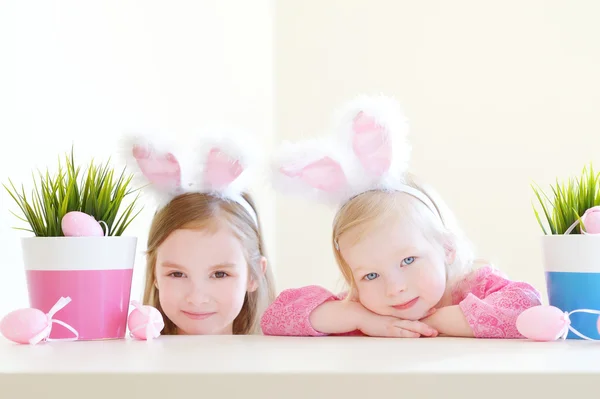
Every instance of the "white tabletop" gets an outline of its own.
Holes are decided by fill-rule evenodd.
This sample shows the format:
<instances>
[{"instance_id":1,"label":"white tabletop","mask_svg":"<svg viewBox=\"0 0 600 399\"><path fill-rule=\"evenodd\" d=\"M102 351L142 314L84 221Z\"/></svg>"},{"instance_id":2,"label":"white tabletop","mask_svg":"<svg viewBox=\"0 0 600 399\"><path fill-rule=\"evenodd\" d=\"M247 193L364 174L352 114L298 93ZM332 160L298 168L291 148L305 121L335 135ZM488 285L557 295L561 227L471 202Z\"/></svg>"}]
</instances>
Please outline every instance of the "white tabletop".
<instances>
[{"instance_id":1,"label":"white tabletop","mask_svg":"<svg viewBox=\"0 0 600 399\"><path fill-rule=\"evenodd\" d=\"M461 398L481 397L481 389L486 389L485 399L514 392L515 384L527 392L565 398L589 386L595 388L600 380L600 342L578 341L572 340L542 343L519 340L490 340L449 338L393 339L358 337L317 337L306 338L250 336L162 336L152 341L117 340L107 341L50 342L34 346L14 344L0 337L0 399L8 392L19 397L44 392L44 398L91 397L125 397L132 391L134 397L171 397L177 393L188 396L192 390L211 394L203 397L218 397L347 398L370 394L402 392L425 397L460 393ZM567 390L567 381L576 385Z\"/></svg>"}]
</instances>

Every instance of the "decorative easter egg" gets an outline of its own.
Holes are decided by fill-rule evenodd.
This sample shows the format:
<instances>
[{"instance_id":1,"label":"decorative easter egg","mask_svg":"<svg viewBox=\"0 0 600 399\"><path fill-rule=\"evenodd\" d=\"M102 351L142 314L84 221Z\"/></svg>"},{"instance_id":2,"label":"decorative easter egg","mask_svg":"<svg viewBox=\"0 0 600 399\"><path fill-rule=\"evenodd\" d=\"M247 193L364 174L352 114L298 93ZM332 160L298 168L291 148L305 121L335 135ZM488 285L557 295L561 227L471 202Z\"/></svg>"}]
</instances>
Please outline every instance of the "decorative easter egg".
<instances>
[{"instance_id":1,"label":"decorative easter egg","mask_svg":"<svg viewBox=\"0 0 600 399\"><path fill-rule=\"evenodd\" d=\"M162 316L158 309L148 305L136 305L136 307L130 314L128 318L128 327L132 336L137 339L146 340L157 338L164 327L164 321Z\"/></svg>"},{"instance_id":2,"label":"decorative easter egg","mask_svg":"<svg viewBox=\"0 0 600 399\"><path fill-rule=\"evenodd\" d=\"M65 214L61 221L61 225L64 236L104 236L103 230L99 222L98 222L91 216L85 213L77 211L72 211Z\"/></svg>"},{"instance_id":3,"label":"decorative easter egg","mask_svg":"<svg viewBox=\"0 0 600 399\"><path fill-rule=\"evenodd\" d=\"M22 344L28 344L30 339L36 336L49 326L49 321L47 315L35 308L21 308L13 311L7 314L0 322L0 333L6 338L14 342Z\"/></svg>"},{"instance_id":4,"label":"decorative easter egg","mask_svg":"<svg viewBox=\"0 0 600 399\"><path fill-rule=\"evenodd\" d=\"M585 232L589 234L600 234L600 206L596 206L588 209L584 214L583 223L585 227Z\"/></svg>"},{"instance_id":5,"label":"decorative easter egg","mask_svg":"<svg viewBox=\"0 0 600 399\"><path fill-rule=\"evenodd\" d=\"M570 321L567 315L559 309L553 306L549 306L539 305L528 309L522 312L518 317L516 321L516 326L520 334L529 339L537 341L553 341L564 335L570 325Z\"/></svg>"}]
</instances>

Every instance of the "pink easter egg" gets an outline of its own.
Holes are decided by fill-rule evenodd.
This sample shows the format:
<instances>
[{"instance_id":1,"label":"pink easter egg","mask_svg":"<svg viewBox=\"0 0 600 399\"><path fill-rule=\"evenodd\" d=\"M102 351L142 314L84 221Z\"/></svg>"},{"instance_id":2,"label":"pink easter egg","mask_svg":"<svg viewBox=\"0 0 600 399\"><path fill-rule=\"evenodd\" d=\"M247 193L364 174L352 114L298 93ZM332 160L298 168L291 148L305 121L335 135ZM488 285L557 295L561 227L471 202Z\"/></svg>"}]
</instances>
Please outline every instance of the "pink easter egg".
<instances>
[{"instance_id":1,"label":"pink easter egg","mask_svg":"<svg viewBox=\"0 0 600 399\"><path fill-rule=\"evenodd\" d=\"M128 327L131 333L135 338L143 340L147 339L146 334L146 325L152 323L154 326L154 336L149 338L157 338L164 327L164 321L160 312L155 308L148 305L138 307L131 312L128 319Z\"/></svg>"},{"instance_id":2,"label":"pink easter egg","mask_svg":"<svg viewBox=\"0 0 600 399\"><path fill-rule=\"evenodd\" d=\"M596 206L588 209L585 213L585 218L583 222L585 228L585 232L589 234L600 234L600 206Z\"/></svg>"},{"instance_id":3,"label":"pink easter egg","mask_svg":"<svg viewBox=\"0 0 600 399\"><path fill-rule=\"evenodd\" d=\"M36 308L21 308L13 311L7 314L0 322L0 333L6 338L12 341L22 344L28 344L30 339L43 331L49 324L48 316Z\"/></svg>"},{"instance_id":4,"label":"pink easter egg","mask_svg":"<svg viewBox=\"0 0 600 399\"><path fill-rule=\"evenodd\" d=\"M64 236L104 236L104 233L100 224L91 216L85 213L77 211L72 211L65 214L61 221L61 225Z\"/></svg>"},{"instance_id":5,"label":"pink easter egg","mask_svg":"<svg viewBox=\"0 0 600 399\"><path fill-rule=\"evenodd\" d=\"M570 324L570 322L562 310L552 306L539 305L528 309L522 312L518 317L516 321L516 326L521 335L529 339L537 341L554 341L562 336Z\"/></svg>"}]
</instances>

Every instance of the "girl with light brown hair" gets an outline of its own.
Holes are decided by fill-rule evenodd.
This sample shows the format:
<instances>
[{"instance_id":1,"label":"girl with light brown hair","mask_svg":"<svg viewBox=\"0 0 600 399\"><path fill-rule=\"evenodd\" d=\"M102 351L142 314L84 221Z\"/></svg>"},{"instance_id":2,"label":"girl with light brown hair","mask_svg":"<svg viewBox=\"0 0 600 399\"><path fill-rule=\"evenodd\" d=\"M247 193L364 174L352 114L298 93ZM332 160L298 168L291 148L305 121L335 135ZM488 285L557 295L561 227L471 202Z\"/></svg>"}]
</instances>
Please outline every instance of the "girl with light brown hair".
<instances>
[{"instance_id":1,"label":"girl with light brown hair","mask_svg":"<svg viewBox=\"0 0 600 399\"><path fill-rule=\"evenodd\" d=\"M199 147L174 147L173 144L143 137L133 137L128 140L127 148L132 162L149 185L147 189L153 192L160 203L151 223L147 246L146 274L143 298L143 304L157 308L163 316L165 326L161 334L176 335L234 334L239 335L260 333L259 321L263 311L271 302L275 295L272 273L268 264L258 211L252 198L246 191L255 168L256 149L249 145L244 137L231 130L218 132L214 137L203 137Z\"/></svg>"}]
</instances>

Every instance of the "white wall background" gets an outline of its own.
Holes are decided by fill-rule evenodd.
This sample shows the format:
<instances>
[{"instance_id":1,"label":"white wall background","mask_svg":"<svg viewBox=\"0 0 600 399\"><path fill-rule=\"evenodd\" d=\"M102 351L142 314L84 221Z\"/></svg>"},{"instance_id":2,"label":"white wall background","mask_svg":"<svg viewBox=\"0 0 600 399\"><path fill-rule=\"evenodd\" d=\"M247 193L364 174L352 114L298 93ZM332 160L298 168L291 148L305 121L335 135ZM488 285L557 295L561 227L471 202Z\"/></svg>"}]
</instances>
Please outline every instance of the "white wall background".
<instances>
[{"instance_id":1,"label":"white wall background","mask_svg":"<svg viewBox=\"0 0 600 399\"><path fill-rule=\"evenodd\" d=\"M383 92L397 97L403 104L412 126L413 153L411 170L435 186L454 210L482 256L491 259L511 277L530 281L545 294L546 289L542 270L539 238L541 232L531 208L531 180L545 184L580 173L584 165L592 160L600 171L600 73L600 2L591 0L574 2L530 0L486 1L477 0L429 1L363 0L305 0L279 2L276 17L276 114L278 139L293 139L315 135L328 126L331 111L341 103L361 92ZM278 195L277 215L286 221L277 225L280 288L314 283L337 289L339 280L330 246L332 210Z\"/></svg>"},{"instance_id":2,"label":"white wall background","mask_svg":"<svg viewBox=\"0 0 600 399\"><path fill-rule=\"evenodd\" d=\"M539 246L540 232L531 209L531 180L544 184L576 174L591 160L600 166L600 123L596 115L600 105L600 27L597 23L600 7L598 1L439 1L329 0L277 1L274 7L268 0L200 1L8 2L0 3L0 181L30 182L32 168L55 167L56 157L74 146L79 160L86 163L92 155L106 160L123 130L145 127L163 129L183 137L205 122L223 118L256 131L265 144L317 134L328 122L333 107L361 92L384 92L400 98L412 123L413 160L411 170L435 185L457 214L482 255L492 259L512 277L530 281L545 293ZM258 193L279 289L309 284L321 284L334 290L340 284L329 245L332 211L263 190ZM10 228L18 222L8 211L16 208L2 187L0 194L0 248L2 255L0 282L0 314L28 304L19 240L21 233ZM146 231L153 209L147 209L128 232L139 237L139 253L145 249ZM140 296L144 263L141 254L136 263L133 296Z\"/></svg>"},{"instance_id":3,"label":"white wall background","mask_svg":"<svg viewBox=\"0 0 600 399\"><path fill-rule=\"evenodd\" d=\"M272 137L272 4L269 0L160 1L119 1L98 2L76 1L0 2L0 181L30 184L31 170L38 168L55 170L58 155L69 151L73 143L77 160L86 165L92 156L105 161L114 152L116 141L125 130L149 128L163 130L181 137L190 136L195 129L222 119L248 128L268 145ZM0 247L2 255L0 281L0 314L29 305L18 237L28 234L11 229L20 223L8 210L17 210L16 205L1 186L0 199ZM153 209L148 207L129 228L128 234L138 236L138 258L135 264L133 297L141 296L147 232ZM265 225L272 238L273 220L271 200L264 192L257 192Z\"/></svg>"}]
</instances>

